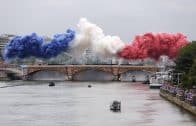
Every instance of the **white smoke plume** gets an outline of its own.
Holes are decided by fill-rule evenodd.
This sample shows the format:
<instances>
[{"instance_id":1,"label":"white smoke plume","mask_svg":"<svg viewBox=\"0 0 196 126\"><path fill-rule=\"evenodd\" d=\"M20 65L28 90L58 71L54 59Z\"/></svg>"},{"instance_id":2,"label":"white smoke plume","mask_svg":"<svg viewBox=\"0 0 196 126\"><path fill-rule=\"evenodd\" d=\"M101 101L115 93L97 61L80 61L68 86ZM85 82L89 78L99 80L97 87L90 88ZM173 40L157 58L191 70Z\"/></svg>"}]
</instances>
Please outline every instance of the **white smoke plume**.
<instances>
[{"instance_id":1,"label":"white smoke plume","mask_svg":"<svg viewBox=\"0 0 196 126\"><path fill-rule=\"evenodd\" d=\"M90 22L85 18L81 18L77 26L79 31L74 40L72 43L71 47L73 52L76 52L81 54L85 49L90 48L92 49L93 53L94 53L100 56L108 58L111 57L116 56L116 53L125 46L124 42L117 36L114 36L104 35L103 30L95 24L94 24Z\"/></svg>"}]
</instances>

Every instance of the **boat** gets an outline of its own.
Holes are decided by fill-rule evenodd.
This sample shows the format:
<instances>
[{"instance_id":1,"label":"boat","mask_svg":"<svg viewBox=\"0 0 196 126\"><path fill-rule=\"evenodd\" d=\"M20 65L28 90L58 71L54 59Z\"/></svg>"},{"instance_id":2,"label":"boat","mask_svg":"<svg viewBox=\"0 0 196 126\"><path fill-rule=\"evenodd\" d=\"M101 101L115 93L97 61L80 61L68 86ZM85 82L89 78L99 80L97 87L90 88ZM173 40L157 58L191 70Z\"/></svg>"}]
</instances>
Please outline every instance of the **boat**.
<instances>
[{"instance_id":1,"label":"boat","mask_svg":"<svg viewBox=\"0 0 196 126\"><path fill-rule=\"evenodd\" d=\"M47 85L51 87L56 85L55 84L54 82L49 82L49 85Z\"/></svg>"},{"instance_id":2,"label":"boat","mask_svg":"<svg viewBox=\"0 0 196 126\"><path fill-rule=\"evenodd\" d=\"M111 104L110 106L110 110L114 111L115 112L121 111L121 102L119 101L114 100Z\"/></svg>"},{"instance_id":3,"label":"boat","mask_svg":"<svg viewBox=\"0 0 196 126\"><path fill-rule=\"evenodd\" d=\"M161 87L163 83L162 84L162 79L160 78L156 78L156 79L152 77L150 80L150 85L149 83L150 88L160 88Z\"/></svg>"},{"instance_id":4,"label":"boat","mask_svg":"<svg viewBox=\"0 0 196 126\"><path fill-rule=\"evenodd\" d=\"M134 75L132 77L132 82L136 82L136 79Z\"/></svg>"},{"instance_id":5,"label":"boat","mask_svg":"<svg viewBox=\"0 0 196 126\"><path fill-rule=\"evenodd\" d=\"M151 76L150 81L149 87L152 88L159 88L163 85L166 80L170 80L168 79L170 78L168 72L157 72Z\"/></svg>"}]
</instances>

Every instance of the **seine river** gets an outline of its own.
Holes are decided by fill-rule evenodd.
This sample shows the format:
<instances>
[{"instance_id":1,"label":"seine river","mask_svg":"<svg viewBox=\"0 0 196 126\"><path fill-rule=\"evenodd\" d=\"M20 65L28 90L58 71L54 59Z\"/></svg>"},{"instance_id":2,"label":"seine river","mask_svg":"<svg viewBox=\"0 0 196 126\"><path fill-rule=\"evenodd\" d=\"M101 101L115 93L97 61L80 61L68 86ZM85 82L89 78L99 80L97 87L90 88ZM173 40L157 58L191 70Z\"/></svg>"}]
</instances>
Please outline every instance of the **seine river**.
<instances>
[{"instance_id":1,"label":"seine river","mask_svg":"<svg viewBox=\"0 0 196 126\"><path fill-rule=\"evenodd\" d=\"M196 117L163 99L159 95L159 90L155 89L149 89L148 86L139 83L101 82L56 82L56 87L48 87L48 83L36 81L28 82L14 81L12 82L0 82L0 126L196 126ZM110 111L109 106L113 100L121 100L122 109L121 112L114 112ZM88 88L88 84L92 84L92 88Z\"/></svg>"}]
</instances>

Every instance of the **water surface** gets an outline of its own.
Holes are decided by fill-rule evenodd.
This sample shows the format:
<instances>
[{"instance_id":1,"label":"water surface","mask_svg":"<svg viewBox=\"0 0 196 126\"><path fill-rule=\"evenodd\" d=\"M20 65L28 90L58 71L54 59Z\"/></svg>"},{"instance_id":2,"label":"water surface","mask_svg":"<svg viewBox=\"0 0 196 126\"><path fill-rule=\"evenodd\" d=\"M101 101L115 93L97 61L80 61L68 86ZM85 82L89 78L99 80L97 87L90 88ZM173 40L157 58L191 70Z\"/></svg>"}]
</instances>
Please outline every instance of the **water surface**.
<instances>
[{"instance_id":1,"label":"water surface","mask_svg":"<svg viewBox=\"0 0 196 126\"><path fill-rule=\"evenodd\" d=\"M0 82L0 87L5 87L0 89L0 125L3 126L196 126L196 117L163 99L159 95L159 90L149 89L147 85L137 83L101 82L56 82L56 87L48 87L48 83L36 81L26 82L19 81L17 82ZM114 100L121 100L122 108L121 112L116 113L109 111L109 105ZM92 84L92 88L88 88L88 84ZM17 86L10 87L14 85Z\"/></svg>"}]
</instances>

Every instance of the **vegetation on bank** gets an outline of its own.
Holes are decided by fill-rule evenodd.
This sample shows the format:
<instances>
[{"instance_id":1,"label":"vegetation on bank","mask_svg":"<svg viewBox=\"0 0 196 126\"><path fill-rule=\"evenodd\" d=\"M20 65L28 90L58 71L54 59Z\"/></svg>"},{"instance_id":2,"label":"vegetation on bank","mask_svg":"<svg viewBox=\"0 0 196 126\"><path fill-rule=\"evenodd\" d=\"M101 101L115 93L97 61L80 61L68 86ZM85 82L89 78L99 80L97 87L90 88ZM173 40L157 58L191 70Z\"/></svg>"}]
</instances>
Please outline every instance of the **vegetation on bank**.
<instances>
[{"instance_id":1,"label":"vegetation on bank","mask_svg":"<svg viewBox=\"0 0 196 126\"><path fill-rule=\"evenodd\" d=\"M181 49L179 54L175 61L176 65L174 69L174 72L183 73L182 78L182 85L180 85L184 88L192 88L196 86L196 41L194 41L192 42L186 46ZM176 80L175 82L177 82Z\"/></svg>"}]
</instances>

